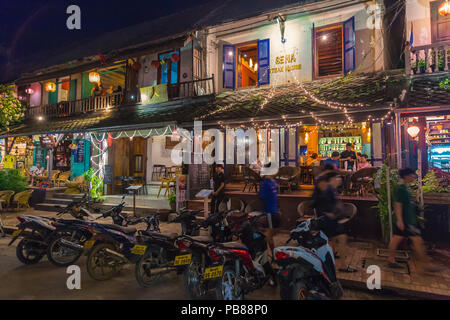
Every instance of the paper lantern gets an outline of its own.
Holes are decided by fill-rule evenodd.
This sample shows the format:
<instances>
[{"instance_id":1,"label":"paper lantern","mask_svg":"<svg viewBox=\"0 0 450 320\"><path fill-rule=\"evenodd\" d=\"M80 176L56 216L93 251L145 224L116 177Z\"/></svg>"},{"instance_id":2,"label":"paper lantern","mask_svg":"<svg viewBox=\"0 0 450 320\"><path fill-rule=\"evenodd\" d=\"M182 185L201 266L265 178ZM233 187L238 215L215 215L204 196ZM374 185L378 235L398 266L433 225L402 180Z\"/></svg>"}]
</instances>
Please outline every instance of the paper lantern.
<instances>
[{"instance_id":1,"label":"paper lantern","mask_svg":"<svg viewBox=\"0 0 450 320\"><path fill-rule=\"evenodd\" d=\"M56 84L52 82L47 82L45 86L45 90L48 92L55 92L56 90Z\"/></svg>"},{"instance_id":2,"label":"paper lantern","mask_svg":"<svg viewBox=\"0 0 450 320\"><path fill-rule=\"evenodd\" d=\"M76 144L72 142L68 147L68 148L72 150L76 150L77 149L77 145Z\"/></svg>"},{"instance_id":3,"label":"paper lantern","mask_svg":"<svg viewBox=\"0 0 450 320\"><path fill-rule=\"evenodd\" d=\"M179 61L180 60L180 56L176 53L175 53L171 55L171 61L175 63Z\"/></svg>"},{"instance_id":4,"label":"paper lantern","mask_svg":"<svg viewBox=\"0 0 450 320\"><path fill-rule=\"evenodd\" d=\"M99 83L100 81L100 77L99 73L95 72L90 72L89 75L89 81L93 83Z\"/></svg>"},{"instance_id":5,"label":"paper lantern","mask_svg":"<svg viewBox=\"0 0 450 320\"><path fill-rule=\"evenodd\" d=\"M420 131L420 129L417 125L413 124L412 126L408 127L407 131L408 133L413 139L417 137Z\"/></svg>"},{"instance_id":6,"label":"paper lantern","mask_svg":"<svg viewBox=\"0 0 450 320\"><path fill-rule=\"evenodd\" d=\"M107 146L110 147L112 146L113 142L113 140L112 133L108 133L107 140Z\"/></svg>"},{"instance_id":7,"label":"paper lantern","mask_svg":"<svg viewBox=\"0 0 450 320\"><path fill-rule=\"evenodd\" d=\"M447 0L439 6L438 11L440 15L445 16L449 15L450 13L450 4Z\"/></svg>"},{"instance_id":8,"label":"paper lantern","mask_svg":"<svg viewBox=\"0 0 450 320\"><path fill-rule=\"evenodd\" d=\"M141 69L141 64L137 61L135 62L134 62L132 66L135 71L137 71Z\"/></svg>"},{"instance_id":9,"label":"paper lantern","mask_svg":"<svg viewBox=\"0 0 450 320\"><path fill-rule=\"evenodd\" d=\"M160 66L160 62L158 60L154 60L151 62L151 66L155 69L158 69Z\"/></svg>"},{"instance_id":10,"label":"paper lantern","mask_svg":"<svg viewBox=\"0 0 450 320\"><path fill-rule=\"evenodd\" d=\"M26 91L25 92L30 95L33 94L34 90L32 88L28 88L24 90Z\"/></svg>"}]
</instances>

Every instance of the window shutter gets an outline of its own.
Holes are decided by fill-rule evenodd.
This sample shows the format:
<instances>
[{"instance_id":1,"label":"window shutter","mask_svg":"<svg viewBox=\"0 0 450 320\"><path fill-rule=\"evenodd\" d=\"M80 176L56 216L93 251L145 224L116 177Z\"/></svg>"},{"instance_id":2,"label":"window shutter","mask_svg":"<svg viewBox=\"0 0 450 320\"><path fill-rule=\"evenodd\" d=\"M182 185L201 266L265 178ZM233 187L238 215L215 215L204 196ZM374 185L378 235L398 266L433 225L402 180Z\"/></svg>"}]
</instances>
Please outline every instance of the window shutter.
<instances>
[{"instance_id":1,"label":"window shutter","mask_svg":"<svg viewBox=\"0 0 450 320\"><path fill-rule=\"evenodd\" d=\"M353 17L343 23L343 33L344 33L343 37L344 43L343 42L344 48L344 73L346 74L350 71L355 70L355 26L354 17Z\"/></svg>"},{"instance_id":2,"label":"window shutter","mask_svg":"<svg viewBox=\"0 0 450 320\"><path fill-rule=\"evenodd\" d=\"M74 80L70 80L69 85L69 101L75 101L76 99L76 97L77 81L75 78Z\"/></svg>"},{"instance_id":3,"label":"window shutter","mask_svg":"<svg viewBox=\"0 0 450 320\"><path fill-rule=\"evenodd\" d=\"M263 40L258 40L258 46L257 50L258 54L258 85L261 85L270 84L270 39L265 39Z\"/></svg>"},{"instance_id":4,"label":"window shutter","mask_svg":"<svg viewBox=\"0 0 450 320\"><path fill-rule=\"evenodd\" d=\"M48 95L48 104L53 104L58 103L58 89L59 85L60 84L56 83L56 90L53 92L49 92Z\"/></svg>"},{"instance_id":5,"label":"window shutter","mask_svg":"<svg viewBox=\"0 0 450 320\"><path fill-rule=\"evenodd\" d=\"M224 45L223 48L223 86L224 88L233 89L235 88L235 46L231 45Z\"/></svg>"}]
</instances>

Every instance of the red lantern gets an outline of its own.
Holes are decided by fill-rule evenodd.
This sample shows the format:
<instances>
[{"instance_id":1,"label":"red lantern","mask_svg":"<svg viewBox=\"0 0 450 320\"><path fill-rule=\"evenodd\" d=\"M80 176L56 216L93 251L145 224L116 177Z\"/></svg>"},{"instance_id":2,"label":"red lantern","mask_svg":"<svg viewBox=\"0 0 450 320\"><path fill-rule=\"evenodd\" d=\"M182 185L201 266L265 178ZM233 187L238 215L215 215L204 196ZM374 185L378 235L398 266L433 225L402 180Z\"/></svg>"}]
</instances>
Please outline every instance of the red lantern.
<instances>
[{"instance_id":1,"label":"red lantern","mask_svg":"<svg viewBox=\"0 0 450 320\"><path fill-rule=\"evenodd\" d=\"M107 146L110 147L112 146L113 142L113 140L112 133L108 133L107 142Z\"/></svg>"},{"instance_id":2,"label":"red lantern","mask_svg":"<svg viewBox=\"0 0 450 320\"><path fill-rule=\"evenodd\" d=\"M135 71L139 71L141 68L141 66L140 62L136 61L137 62L134 62L132 66Z\"/></svg>"},{"instance_id":3,"label":"red lantern","mask_svg":"<svg viewBox=\"0 0 450 320\"><path fill-rule=\"evenodd\" d=\"M151 66L155 69L158 69L160 66L160 62L158 60L154 60L151 62Z\"/></svg>"},{"instance_id":4,"label":"red lantern","mask_svg":"<svg viewBox=\"0 0 450 320\"><path fill-rule=\"evenodd\" d=\"M171 61L175 63L179 61L180 60L180 56L176 53L175 53L171 55Z\"/></svg>"}]
</instances>

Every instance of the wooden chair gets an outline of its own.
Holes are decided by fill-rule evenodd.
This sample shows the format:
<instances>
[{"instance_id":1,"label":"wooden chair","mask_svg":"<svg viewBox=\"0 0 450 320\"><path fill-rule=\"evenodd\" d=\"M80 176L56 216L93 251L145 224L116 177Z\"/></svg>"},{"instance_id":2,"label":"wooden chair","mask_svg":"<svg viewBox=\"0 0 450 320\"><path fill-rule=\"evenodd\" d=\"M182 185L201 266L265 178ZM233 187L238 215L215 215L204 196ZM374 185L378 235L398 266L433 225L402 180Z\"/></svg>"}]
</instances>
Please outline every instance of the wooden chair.
<instances>
[{"instance_id":1,"label":"wooden chair","mask_svg":"<svg viewBox=\"0 0 450 320\"><path fill-rule=\"evenodd\" d=\"M72 192L67 192L70 193L83 193L88 191L89 186L86 180L85 179L84 175L80 175L80 176L74 178L72 181L68 180L65 181L65 186L69 189L65 190L72 190Z\"/></svg>"},{"instance_id":2,"label":"wooden chair","mask_svg":"<svg viewBox=\"0 0 450 320\"><path fill-rule=\"evenodd\" d=\"M34 177L35 184L39 185L40 182L48 180L49 177L48 170L44 170L43 174L40 176L38 176Z\"/></svg>"},{"instance_id":3,"label":"wooden chair","mask_svg":"<svg viewBox=\"0 0 450 320\"><path fill-rule=\"evenodd\" d=\"M174 188L176 180L176 178L165 177L161 177L157 180L161 181L161 182L157 197L159 198L160 194L162 189L165 189L164 196L165 196L169 193L170 195L171 189L173 189Z\"/></svg>"},{"instance_id":4,"label":"wooden chair","mask_svg":"<svg viewBox=\"0 0 450 320\"><path fill-rule=\"evenodd\" d=\"M3 190L5 191L0 191L0 201L1 199L4 203L4 208L9 207L11 202L11 198L14 194L15 192L11 190Z\"/></svg>"},{"instance_id":5,"label":"wooden chair","mask_svg":"<svg viewBox=\"0 0 450 320\"><path fill-rule=\"evenodd\" d=\"M243 176L244 174L245 183L243 191L245 191L246 187L249 186L248 192L251 192L254 187L257 193L258 191L258 187L260 184L262 180L261 176L256 172L252 169L248 167L243 167Z\"/></svg>"},{"instance_id":6,"label":"wooden chair","mask_svg":"<svg viewBox=\"0 0 450 320\"><path fill-rule=\"evenodd\" d=\"M157 178L164 177L166 174L166 169L165 165L163 165L155 164L154 166L153 164L152 175L152 181L155 181L159 179Z\"/></svg>"},{"instance_id":7,"label":"wooden chair","mask_svg":"<svg viewBox=\"0 0 450 320\"><path fill-rule=\"evenodd\" d=\"M62 182L63 183L64 183L69 180L70 176L72 172L71 170L60 173L55 179L56 185L60 186Z\"/></svg>"},{"instance_id":8,"label":"wooden chair","mask_svg":"<svg viewBox=\"0 0 450 320\"><path fill-rule=\"evenodd\" d=\"M30 208L29 201L30 198L33 192L33 190L25 190L14 195L12 203L12 206L15 206L15 209L19 210L21 208Z\"/></svg>"},{"instance_id":9,"label":"wooden chair","mask_svg":"<svg viewBox=\"0 0 450 320\"><path fill-rule=\"evenodd\" d=\"M276 175L275 179L276 179L279 186L279 190L280 192L282 187L286 187L291 193L292 189L292 185L298 184L298 177L300 174L300 168L296 167L286 166L282 166L284 167L279 168L278 172Z\"/></svg>"},{"instance_id":10,"label":"wooden chair","mask_svg":"<svg viewBox=\"0 0 450 320\"><path fill-rule=\"evenodd\" d=\"M58 177L61 171L59 170L52 170L51 182L54 187L56 184L56 180Z\"/></svg>"}]
</instances>

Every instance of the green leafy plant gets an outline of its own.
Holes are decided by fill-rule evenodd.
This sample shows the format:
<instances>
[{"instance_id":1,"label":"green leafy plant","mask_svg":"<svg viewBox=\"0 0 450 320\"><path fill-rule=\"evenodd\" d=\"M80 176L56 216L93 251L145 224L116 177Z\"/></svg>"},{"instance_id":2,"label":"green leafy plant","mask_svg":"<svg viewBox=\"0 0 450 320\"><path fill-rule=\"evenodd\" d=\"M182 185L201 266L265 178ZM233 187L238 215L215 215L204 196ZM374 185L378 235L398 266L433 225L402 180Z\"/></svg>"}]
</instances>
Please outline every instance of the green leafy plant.
<instances>
[{"instance_id":1,"label":"green leafy plant","mask_svg":"<svg viewBox=\"0 0 450 320\"><path fill-rule=\"evenodd\" d=\"M95 173L95 170L92 168L90 169L84 173L85 180L89 183L90 195L91 198L96 200L97 201L104 201L103 192L103 180L98 177Z\"/></svg>"},{"instance_id":2,"label":"green leafy plant","mask_svg":"<svg viewBox=\"0 0 450 320\"><path fill-rule=\"evenodd\" d=\"M445 80L440 81L439 86L441 88L446 90L450 90L450 78L446 78Z\"/></svg>"},{"instance_id":3,"label":"green leafy plant","mask_svg":"<svg viewBox=\"0 0 450 320\"><path fill-rule=\"evenodd\" d=\"M167 199L169 203L176 203L176 195L172 193L173 194L169 194L168 199Z\"/></svg>"},{"instance_id":4,"label":"green leafy plant","mask_svg":"<svg viewBox=\"0 0 450 320\"><path fill-rule=\"evenodd\" d=\"M423 67L424 69L426 66L426 64L425 60L421 59L420 59L417 64L418 69L419 68Z\"/></svg>"},{"instance_id":5,"label":"green leafy plant","mask_svg":"<svg viewBox=\"0 0 450 320\"><path fill-rule=\"evenodd\" d=\"M387 184L390 183L391 205L394 200L394 191L399 181L398 170L389 168L386 162L385 162L379 171L378 170L374 177L374 187L375 193L379 203L374 207L379 210L377 212L381 222L382 232L383 239L387 242L389 241L390 233L389 215L388 204L388 195ZM390 178L388 183L387 179L387 171L390 170Z\"/></svg>"},{"instance_id":6,"label":"green leafy plant","mask_svg":"<svg viewBox=\"0 0 450 320\"><path fill-rule=\"evenodd\" d=\"M445 183L443 178L437 176L435 171L434 170L430 170L424 177L422 181L423 187L422 186L423 193L430 193L428 192L437 193L443 193L448 192L450 191L448 187L446 187Z\"/></svg>"},{"instance_id":7,"label":"green leafy plant","mask_svg":"<svg viewBox=\"0 0 450 320\"><path fill-rule=\"evenodd\" d=\"M22 120L24 116L24 109L20 101L14 95L14 90L13 92L14 85L0 85L0 129L6 129L8 132L10 126Z\"/></svg>"},{"instance_id":8,"label":"green leafy plant","mask_svg":"<svg viewBox=\"0 0 450 320\"><path fill-rule=\"evenodd\" d=\"M15 169L3 169L5 170L0 170L0 191L7 190L11 190L17 192L15 193L20 192L26 190L27 184L25 177L24 177L20 175L20 171Z\"/></svg>"}]
</instances>

